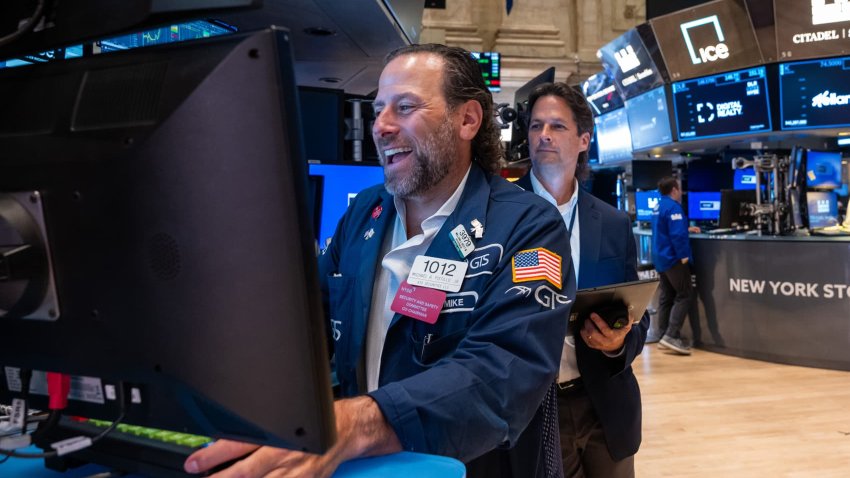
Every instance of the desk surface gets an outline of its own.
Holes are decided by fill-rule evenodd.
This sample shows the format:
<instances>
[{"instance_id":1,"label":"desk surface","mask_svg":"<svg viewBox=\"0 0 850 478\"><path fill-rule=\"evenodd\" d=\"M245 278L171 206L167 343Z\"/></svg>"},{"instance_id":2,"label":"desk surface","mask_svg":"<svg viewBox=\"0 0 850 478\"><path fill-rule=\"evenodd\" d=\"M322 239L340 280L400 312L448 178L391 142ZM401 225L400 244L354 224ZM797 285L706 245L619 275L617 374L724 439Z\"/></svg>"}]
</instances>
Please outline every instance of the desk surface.
<instances>
[{"instance_id":1,"label":"desk surface","mask_svg":"<svg viewBox=\"0 0 850 478\"><path fill-rule=\"evenodd\" d=\"M465 478L466 474L464 465L460 461L446 457L406 452L396 454L350 461L342 464L333 477L338 478L386 478L403 476L405 478ZM44 468L43 460L11 459L0 466L0 476L7 478L83 478L108 470L97 465L89 465L61 473ZM127 475L127 478L137 477L140 475ZM33 453L39 451L32 448Z\"/></svg>"}]
</instances>

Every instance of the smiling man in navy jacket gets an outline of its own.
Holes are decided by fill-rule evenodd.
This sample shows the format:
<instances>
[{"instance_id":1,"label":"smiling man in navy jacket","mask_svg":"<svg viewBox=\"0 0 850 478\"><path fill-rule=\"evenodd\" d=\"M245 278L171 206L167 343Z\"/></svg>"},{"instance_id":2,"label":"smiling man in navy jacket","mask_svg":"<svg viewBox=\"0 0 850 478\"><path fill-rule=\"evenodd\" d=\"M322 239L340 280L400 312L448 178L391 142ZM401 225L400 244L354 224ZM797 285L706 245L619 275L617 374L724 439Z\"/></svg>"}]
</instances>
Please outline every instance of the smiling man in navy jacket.
<instances>
[{"instance_id":1,"label":"smiling man in navy jacket","mask_svg":"<svg viewBox=\"0 0 850 478\"><path fill-rule=\"evenodd\" d=\"M566 225L579 289L637 280L636 246L628 216L581 189L577 180L585 178L588 172L587 150L593 130L592 113L582 95L564 83L540 85L529 97L528 137L532 168L517 184L540 195L558 208ZM559 421L565 476L615 478L634 476L634 457L641 440L641 412L640 391L630 364L642 349L649 323L647 314L636 324L613 330L595 313L590 318L565 337L559 373Z\"/></svg>"},{"instance_id":2,"label":"smiling man in navy jacket","mask_svg":"<svg viewBox=\"0 0 850 478\"><path fill-rule=\"evenodd\" d=\"M491 98L476 63L465 50L437 45L411 45L391 54L379 80L373 136L384 166L385 183L360 192L339 223L332 241L318 262L342 399L335 402L338 442L322 456L221 440L191 456L186 464L187 471L203 471L227 460L251 454L218 476L330 476L339 463L348 459L407 450L455 457L467 463L469 477L523 478L551 476L541 437L529 423L539 423L539 406L554 382L565 321L575 289L567 238L557 210L535 195L520 190L497 175L500 147Z\"/></svg>"}]
</instances>

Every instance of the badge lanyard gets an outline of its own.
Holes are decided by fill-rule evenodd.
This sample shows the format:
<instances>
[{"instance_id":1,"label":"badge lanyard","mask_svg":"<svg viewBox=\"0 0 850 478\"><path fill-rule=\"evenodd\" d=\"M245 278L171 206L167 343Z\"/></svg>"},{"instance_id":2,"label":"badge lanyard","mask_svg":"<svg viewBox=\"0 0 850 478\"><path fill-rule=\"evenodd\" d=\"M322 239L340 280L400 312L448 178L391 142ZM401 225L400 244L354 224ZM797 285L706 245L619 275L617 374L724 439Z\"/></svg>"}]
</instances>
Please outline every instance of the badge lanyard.
<instances>
[{"instance_id":1,"label":"badge lanyard","mask_svg":"<svg viewBox=\"0 0 850 478\"><path fill-rule=\"evenodd\" d=\"M568 232L568 236L571 241L573 227L574 225L578 209L578 198L576 198L576 203L572 212L569 223L568 228L567 226Z\"/></svg>"}]
</instances>

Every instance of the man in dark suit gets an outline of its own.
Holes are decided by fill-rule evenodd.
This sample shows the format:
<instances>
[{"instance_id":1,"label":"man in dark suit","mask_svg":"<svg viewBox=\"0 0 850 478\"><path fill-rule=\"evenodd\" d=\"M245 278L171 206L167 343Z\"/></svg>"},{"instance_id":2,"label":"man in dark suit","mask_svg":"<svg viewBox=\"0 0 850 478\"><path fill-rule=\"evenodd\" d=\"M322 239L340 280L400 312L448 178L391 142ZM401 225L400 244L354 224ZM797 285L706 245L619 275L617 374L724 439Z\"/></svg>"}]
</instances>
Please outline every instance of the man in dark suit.
<instances>
[{"instance_id":1,"label":"man in dark suit","mask_svg":"<svg viewBox=\"0 0 850 478\"><path fill-rule=\"evenodd\" d=\"M641 407L639 387L631 367L632 362L642 349L650 322L646 313L639 321L620 329L611 329L596 313L583 323L572 324L565 340L559 373L558 409L565 477L634 477L634 457L641 440ZM638 279L636 268L636 246L628 216L581 189L577 181L586 178L588 171L587 150L593 130L592 114L583 95L563 83L541 85L529 96L529 146L532 170L516 184L540 195L558 207L566 224L579 288L588 288Z\"/></svg>"}]
</instances>

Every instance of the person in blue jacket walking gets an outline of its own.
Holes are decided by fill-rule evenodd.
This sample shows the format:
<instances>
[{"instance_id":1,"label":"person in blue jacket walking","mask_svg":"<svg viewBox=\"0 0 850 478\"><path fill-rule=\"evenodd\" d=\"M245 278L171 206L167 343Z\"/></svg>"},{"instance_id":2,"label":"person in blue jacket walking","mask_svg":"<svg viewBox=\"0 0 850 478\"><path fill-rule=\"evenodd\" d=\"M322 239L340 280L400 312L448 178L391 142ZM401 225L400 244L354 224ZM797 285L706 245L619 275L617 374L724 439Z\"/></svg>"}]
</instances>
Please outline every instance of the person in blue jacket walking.
<instances>
[{"instance_id":1,"label":"person in blue jacket walking","mask_svg":"<svg viewBox=\"0 0 850 478\"><path fill-rule=\"evenodd\" d=\"M687 218L681 205L682 191L677 179L669 175L658 182L658 189L662 196L653 215L652 227L653 231L653 256L656 268L660 276L660 291L658 316L662 327L667 324L665 332L659 343L661 347L666 348L683 355L690 355L690 345L680 336L682 327L694 296L690 268L692 257L689 241L689 232L701 232L695 227L689 227Z\"/></svg>"}]
</instances>

